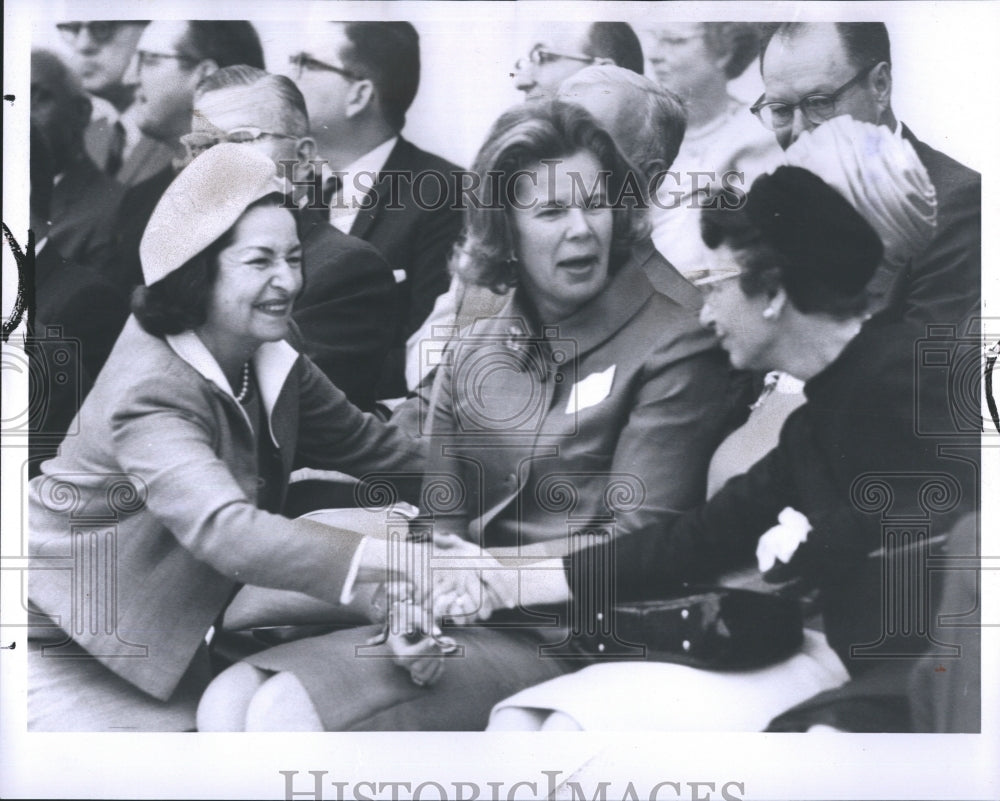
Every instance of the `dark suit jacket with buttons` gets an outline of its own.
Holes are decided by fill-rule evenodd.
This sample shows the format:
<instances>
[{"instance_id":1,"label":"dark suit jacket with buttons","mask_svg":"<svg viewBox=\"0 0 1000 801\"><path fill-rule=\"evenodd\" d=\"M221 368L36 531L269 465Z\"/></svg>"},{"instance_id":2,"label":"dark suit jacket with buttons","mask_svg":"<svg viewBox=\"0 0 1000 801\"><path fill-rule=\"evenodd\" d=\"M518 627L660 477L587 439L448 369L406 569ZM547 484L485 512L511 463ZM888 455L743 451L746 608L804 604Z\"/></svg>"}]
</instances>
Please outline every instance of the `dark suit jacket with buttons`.
<instances>
[{"instance_id":1,"label":"dark suit jacket with buttons","mask_svg":"<svg viewBox=\"0 0 1000 801\"><path fill-rule=\"evenodd\" d=\"M604 291L560 324L538 328L517 292L500 316L479 321L450 345L451 351L431 393L434 407L432 447L424 498L438 525L491 547L550 542L560 551L572 530L596 526L637 533L660 529L671 518L703 501L708 461L721 437L728 412L728 360L712 335L698 324L696 314L653 290L640 265L631 260L616 273ZM434 492L450 483L457 494Z\"/></svg>"},{"instance_id":2,"label":"dark suit jacket with buttons","mask_svg":"<svg viewBox=\"0 0 1000 801\"><path fill-rule=\"evenodd\" d=\"M980 174L918 140L910 130L903 126L903 137L912 144L928 173L937 193L937 226L931 242L894 280L887 296L887 303L900 311L905 318L920 324L952 324L964 329L969 317L980 314L981 292L981 178ZM875 310L887 305L876 297Z\"/></svg>"},{"instance_id":3,"label":"dark suit jacket with buttons","mask_svg":"<svg viewBox=\"0 0 1000 801\"><path fill-rule=\"evenodd\" d=\"M373 246L355 237L344 234L329 224L326 211L305 209L296 214L303 248L304 287L295 304L294 318L300 329L306 354L353 403L364 411L373 410L376 398L376 386L390 343L391 332L387 324L394 314L395 288L391 268Z\"/></svg>"},{"instance_id":4,"label":"dark suit jacket with buttons","mask_svg":"<svg viewBox=\"0 0 1000 801\"><path fill-rule=\"evenodd\" d=\"M374 197L372 209L360 209L349 233L372 243L393 269L405 272L405 279L396 286L397 317L392 325L392 344L380 385L380 397L400 397L406 394L405 374L405 346L407 338L420 327L432 309L436 298L448 289L450 278L448 267L449 258L462 226L462 213L456 203L456 172L461 172L459 167L400 138L390 153L373 189ZM422 173L442 176L425 178L414 182Z\"/></svg>"},{"instance_id":5,"label":"dark suit jacket with buttons","mask_svg":"<svg viewBox=\"0 0 1000 801\"><path fill-rule=\"evenodd\" d=\"M149 178L128 188L112 220L115 246L113 260L107 274L128 292L144 282L139 255L139 246L146 226L159 200L177 174L171 164Z\"/></svg>"}]
</instances>

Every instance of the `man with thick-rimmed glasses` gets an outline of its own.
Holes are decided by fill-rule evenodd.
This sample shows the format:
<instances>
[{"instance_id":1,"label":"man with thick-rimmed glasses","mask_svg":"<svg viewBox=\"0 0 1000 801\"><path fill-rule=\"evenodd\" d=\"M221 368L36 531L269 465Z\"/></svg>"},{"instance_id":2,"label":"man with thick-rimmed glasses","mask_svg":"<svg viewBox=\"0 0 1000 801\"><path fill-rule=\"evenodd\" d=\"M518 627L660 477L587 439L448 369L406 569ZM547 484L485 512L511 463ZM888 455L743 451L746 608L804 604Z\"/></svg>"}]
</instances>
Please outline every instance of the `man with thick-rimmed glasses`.
<instances>
[{"instance_id":1,"label":"man with thick-rimmed glasses","mask_svg":"<svg viewBox=\"0 0 1000 801\"><path fill-rule=\"evenodd\" d=\"M448 261L462 224L461 210L456 203L456 165L414 146L402 136L406 114L419 88L420 56L418 32L409 22L329 22L304 30L301 51L293 54L288 70L305 97L317 159L326 160L324 196L330 207L330 223L341 231L366 240L376 247L392 268L396 281L396 318L385 322L392 328L392 342L379 385L379 398L395 398L407 394L404 372L406 339L423 324L437 297L449 287Z\"/></svg>"},{"instance_id":2,"label":"man with thick-rimmed glasses","mask_svg":"<svg viewBox=\"0 0 1000 801\"><path fill-rule=\"evenodd\" d=\"M750 110L773 132L782 148L786 148L802 134L835 116L847 114L860 121L884 125L911 143L929 174L937 193L938 214L936 234L928 247L903 271L893 275L880 270L869 287L873 310L891 305L916 322L956 324L962 334L969 318L980 313L981 281L981 175L925 144L895 118L891 105L892 71L888 33L884 23L783 23L767 28L762 50L761 68L765 92Z\"/></svg>"}]
</instances>

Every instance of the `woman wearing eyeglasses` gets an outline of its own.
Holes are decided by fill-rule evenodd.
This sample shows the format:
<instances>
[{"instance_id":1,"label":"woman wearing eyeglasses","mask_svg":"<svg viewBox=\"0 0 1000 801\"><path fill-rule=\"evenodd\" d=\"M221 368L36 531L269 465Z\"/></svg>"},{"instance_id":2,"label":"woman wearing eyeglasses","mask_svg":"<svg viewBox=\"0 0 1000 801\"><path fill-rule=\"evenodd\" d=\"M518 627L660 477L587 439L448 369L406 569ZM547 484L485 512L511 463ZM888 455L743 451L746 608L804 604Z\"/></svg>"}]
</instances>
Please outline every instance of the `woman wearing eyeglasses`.
<instances>
[{"instance_id":1,"label":"woman wearing eyeglasses","mask_svg":"<svg viewBox=\"0 0 1000 801\"><path fill-rule=\"evenodd\" d=\"M815 726L857 731L909 731L911 724L906 691L912 660L897 658L902 651L914 656L933 645L929 636L901 636L919 626L919 603L930 600L924 576L911 571L932 545L912 529L905 536L891 522L920 519L937 534L945 534L957 518L976 507L975 453L958 460L938 457L936 441L919 433L921 428L940 432L950 419L948 391L933 373L922 373L916 351L923 332L887 312L868 318L865 288L885 252L877 233L843 196L813 173L785 165L755 181L742 207L704 210L702 231L718 262L700 317L715 330L733 365L745 369L778 368L805 381L806 402L785 423L777 446L742 474L733 477L706 504L645 537L627 536L576 555L567 572L574 597L595 605L581 610L585 627L595 614L614 614L597 595L587 568L611 564L618 601L672 596L684 581L702 581L754 557L767 580L798 579L817 591L823 633L807 631L802 651L781 663L751 671L717 672L647 661L598 665L523 692L497 705L490 724L493 729L546 729L715 731L808 730ZM934 226L924 196L900 194L879 212L910 216L909 232L925 242ZM914 398L920 398L919 422L915 415Z\"/></svg>"},{"instance_id":2,"label":"woman wearing eyeglasses","mask_svg":"<svg viewBox=\"0 0 1000 801\"><path fill-rule=\"evenodd\" d=\"M659 250L691 281L704 276L711 262L699 232L699 213L712 189L729 182L745 190L757 176L777 165L780 151L773 137L746 112L745 103L729 95L729 82L739 77L756 58L759 51L760 33L757 24L742 22L670 22L650 31L647 49L657 82L682 97L687 114L687 125L681 145L651 209L653 240Z\"/></svg>"},{"instance_id":3,"label":"woman wearing eyeglasses","mask_svg":"<svg viewBox=\"0 0 1000 801\"><path fill-rule=\"evenodd\" d=\"M137 291L130 319L61 447L29 489L32 624L29 688L29 728L36 730L192 730L196 702L211 676L205 640L212 626L240 584L296 590L335 604L348 601L354 580L385 581L385 548L365 546L362 535L280 515L290 471L299 465L335 469L359 476L372 472L420 472L424 455L418 444L398 430L356 410L313 364L287 345L293 302L302 287L301 250L292 213L282 206L272 160L246 146L222 144L201 155L174 180L155 209L140 247L146 286Z\"/></svg>"}]
</instances>

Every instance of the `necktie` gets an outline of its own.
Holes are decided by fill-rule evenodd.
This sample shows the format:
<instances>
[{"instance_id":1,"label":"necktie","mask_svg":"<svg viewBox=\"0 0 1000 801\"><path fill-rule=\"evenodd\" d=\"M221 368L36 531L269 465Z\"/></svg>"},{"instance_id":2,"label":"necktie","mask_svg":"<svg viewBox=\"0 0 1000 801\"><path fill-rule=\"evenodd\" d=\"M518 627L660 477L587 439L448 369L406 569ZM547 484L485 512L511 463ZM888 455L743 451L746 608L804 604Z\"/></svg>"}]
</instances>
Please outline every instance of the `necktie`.
<instances>
[{"instance_id":1,"label":"necktie","mask_svg":"<svg viewBox=\"0 0 1000 801\"><path fill-rule=\"evenodd\" d=\"M123 161L123 156L125 144L125 131L124 127L120 121L116 121L111 130L111 134L105 166L105 171L110 177L115 177L121 168Z\"/></svg>"},{"instance_id":2,"label":"necktie","mask_svg":"<svg viewBox=\"0 0 1000 801\"><path fill-rule=\"evenodd\" d=\"M340 175L333 175L325 180L323 186L323 205L330 206L341 191L342 181Z\"/></svg>"}]
</instances>

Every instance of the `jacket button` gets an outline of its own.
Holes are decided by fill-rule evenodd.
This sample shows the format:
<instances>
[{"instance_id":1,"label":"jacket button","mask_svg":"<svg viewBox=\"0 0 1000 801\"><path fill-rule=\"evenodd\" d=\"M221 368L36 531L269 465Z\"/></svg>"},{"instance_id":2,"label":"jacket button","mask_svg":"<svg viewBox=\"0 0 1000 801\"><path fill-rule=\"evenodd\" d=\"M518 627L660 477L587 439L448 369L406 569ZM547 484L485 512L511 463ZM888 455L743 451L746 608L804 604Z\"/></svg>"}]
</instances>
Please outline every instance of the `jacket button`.
<instances>
[{"instance_id":1,"label":"jacket button","mask_svg":"<svg viewBox=\"0 0 1000 801\"><path fill-rule=\"evenodd\" d=\"M598 622L603 621L604 617L603 613L597 613L596 615L596 619Z\"/></svg>"},{"instance_id":2,"label":"jacket button","mask_svg":"<svg viewBox=\"0 0 1000 801\"><path fill-rule=\"evenodd\" d=\"M684 640L682 643L682 649L685 651L690 651L691 647L691 642L688 640Z\"/></svg>"},{"instance_id":3,"label":"jacket button","mask_svg":"<svg viewBox=\"0 0 1000 801\"><path fill-rule=\"evenodd\" d=\"M600 652L604 652L605 650L605 644L601 643L597 645L599 653Z\"/></svg>"},{"instance_id":4,"label":"jacket button","mask_svg":"<svg viewBox=\"0 0 1000 801\"><path fill-rule=\"evenodd\" d=\"M682 609L680 614L682 619L687 620L690 614L689 610L685 608L686 609Z\"/></svg>"}]
</instances>

